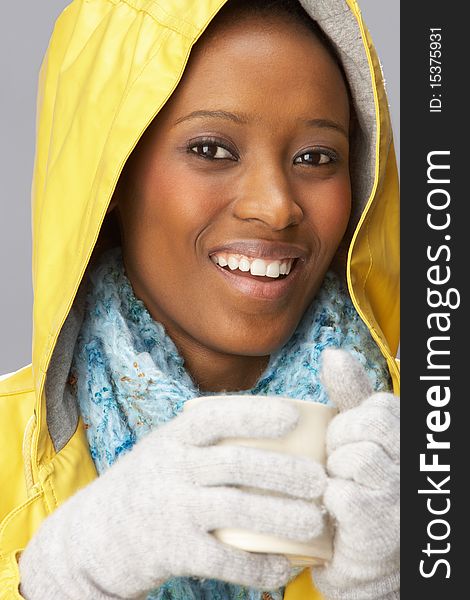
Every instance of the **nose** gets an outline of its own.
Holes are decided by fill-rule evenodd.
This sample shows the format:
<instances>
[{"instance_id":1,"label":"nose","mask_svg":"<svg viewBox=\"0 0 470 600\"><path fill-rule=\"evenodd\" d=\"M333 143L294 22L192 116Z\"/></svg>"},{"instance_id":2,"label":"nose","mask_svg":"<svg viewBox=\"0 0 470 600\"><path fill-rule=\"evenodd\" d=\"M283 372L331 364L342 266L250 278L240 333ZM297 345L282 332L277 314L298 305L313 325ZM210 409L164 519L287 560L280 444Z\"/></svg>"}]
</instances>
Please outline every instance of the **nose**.
<instances>
[{"instance_id":1,"label":"nose","mask_svg":"<svg viewBox=\"0 0 470 600\"><path fill-rule=\"evenodd\" d=\"M287 176L284 172L282 166L276 164L269 168L265 164L262 166L258 165L245 172L234 207L234 215L238 218L244 220L256 220L262 222L274 231L281 230L289 226L299 224L303 218L303 212L301 207L296 201L294 192Z\"/></svg>"}]
</instances>

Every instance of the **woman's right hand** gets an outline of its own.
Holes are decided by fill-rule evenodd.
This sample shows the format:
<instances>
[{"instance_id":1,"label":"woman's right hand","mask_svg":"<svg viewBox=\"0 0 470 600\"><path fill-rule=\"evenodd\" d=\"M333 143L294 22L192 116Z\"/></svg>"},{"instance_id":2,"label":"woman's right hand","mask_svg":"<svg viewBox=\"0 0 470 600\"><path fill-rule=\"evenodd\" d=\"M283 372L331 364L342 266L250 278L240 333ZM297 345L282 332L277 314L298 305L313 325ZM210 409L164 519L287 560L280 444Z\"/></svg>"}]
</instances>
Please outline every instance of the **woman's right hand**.
<instances>
[{"instance_id":1,"label":"woman's right hand","mask_svg":"<svg viewBox=\"0 0 470 600\"><path fill-rule=\"evenodd\" d=\"M286 584L290 574L290 563L284 556L252 553L233 548L217 540L210 532L218 528L240 528L302 541L318 536L323 527L323 517L319 508L311 501L323 494L326 478L323 467L311 460L255 448L232 445L213 445L220 439L234 437L280 437L295 428L299 415L294 405L277 398L260 396L244 397L236 395L225 400L207 399L150 433L100 477L74 495L45 520L22 554L20 559L21 593L27 600L37 600L53 596L75 600L89 599L143 598L170 577L191 576L218 579L260 589L274 589ZM232 486L248 486L286 495L252 493Z\"/></svg>"}]
</instances>

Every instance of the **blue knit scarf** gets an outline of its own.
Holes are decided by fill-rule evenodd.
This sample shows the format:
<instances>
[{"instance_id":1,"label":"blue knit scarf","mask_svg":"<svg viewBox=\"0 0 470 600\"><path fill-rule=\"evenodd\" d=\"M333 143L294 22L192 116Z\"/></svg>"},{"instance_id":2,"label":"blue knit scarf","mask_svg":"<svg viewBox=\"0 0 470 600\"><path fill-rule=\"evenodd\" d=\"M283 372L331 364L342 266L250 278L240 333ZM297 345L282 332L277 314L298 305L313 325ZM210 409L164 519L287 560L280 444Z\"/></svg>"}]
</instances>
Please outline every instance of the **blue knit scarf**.
<instances>
[{"instance_id":1,"label":"blue knit scarf","mask_svg":"<svg viewBox=\"0 0 470 600\"><path fill-rule=\"evenodd\" d=\"M120 246L103 253L89 274L86 316L81 328L74 351L71 373L92 456L98 472L102 473L139 440L153 429L175 417L182 409L187 400L212 393L200 390L184 367L184 361L173 341L159 322L154 321L142 301L136 298L125 272ZM336 275L329 271L319 291L286 344L270 356L267 367L251 390L229 391L234 394L279 395L328 404L328 400L319 380L320 354L325 347L341 347L353 353L365 367L376 390L390 390L390 378L384 358L352 305L347 291ZM267 598L283 600L284 587L268 593L215 580L192 577L174 577L148 595L148 600L260 600Z\"/></svg>"}]
</instances>

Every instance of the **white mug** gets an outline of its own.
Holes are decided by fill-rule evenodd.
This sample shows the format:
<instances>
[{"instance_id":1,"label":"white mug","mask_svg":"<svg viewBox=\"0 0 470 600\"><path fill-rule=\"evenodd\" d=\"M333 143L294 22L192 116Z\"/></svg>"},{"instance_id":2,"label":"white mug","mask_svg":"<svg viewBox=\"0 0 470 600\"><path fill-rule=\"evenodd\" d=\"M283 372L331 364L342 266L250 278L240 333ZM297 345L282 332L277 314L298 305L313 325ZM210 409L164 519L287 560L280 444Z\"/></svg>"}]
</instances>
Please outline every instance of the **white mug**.
<instances>
[{"instance_id":1,"label":"white mug","mask_svg":"<svg viewBox=\"0 0 470 600\"><path fill-rule=\"evenodd\" d=\"M310 458L324 465L326 461L326 452L325 441L327 426L337 411L335 408L318 403L278 396L274 397L294 404L300 412L300 418L295 429L282 437L276 438L226 438L219 441L216 445L237 445L253 447ZM331 526L327 521L325 529L321 535L308 542L298 542L284 538L277 537L235 528L221 528L212 532L215 537L223 542L247 551L267 553L277 553L286 555L294 566L309 566L323 564L331 559L333 551L333 534ZM185 403L184 410L189 410L195 405L209 399L218 399L222 402L226 399L244 396L240 395L221 395L219 396L204 396L192 399ZM259 489L240 486L240 488L257 494L274 493Z\"/></svg>"}]
</instances>

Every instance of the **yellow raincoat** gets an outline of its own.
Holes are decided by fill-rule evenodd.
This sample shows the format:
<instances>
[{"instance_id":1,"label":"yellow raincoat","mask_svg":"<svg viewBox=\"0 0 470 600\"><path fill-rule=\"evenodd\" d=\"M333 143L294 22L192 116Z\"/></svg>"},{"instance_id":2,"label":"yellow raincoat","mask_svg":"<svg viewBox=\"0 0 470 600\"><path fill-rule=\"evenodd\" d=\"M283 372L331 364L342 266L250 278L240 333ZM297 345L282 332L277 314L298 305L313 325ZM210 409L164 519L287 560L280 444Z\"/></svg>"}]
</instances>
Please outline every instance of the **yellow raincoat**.
<instances>
[{"instance_id":1,"label":"yellow raincoat","mask_svg":"<svg viewBox=\"0 0 470 600\"><path fill-rule=\"evenodd\" d=\"M191 48L225 0L75 0L59 15L39 75L36 152L32 196L34 305L32 363L0 379L0 600L20 598L17 558L43 519L67 498L97 477L81 420L59 451L55 450L46 419L45 377L62 327L68 315L96 243L120 172L140 137L172 93L182 75ZM398 366L395 359L399 333L399 297L398 180L389 113L380 65L355 0L331 0L353 19L369 76L375 129L372 151L373 170L369 192L350 245L347 266L348 287L355 306L387 360L395 389L398 393ZM285 600L320 600L307 569L286 587Z\"/></svg>"}]
</instances>

